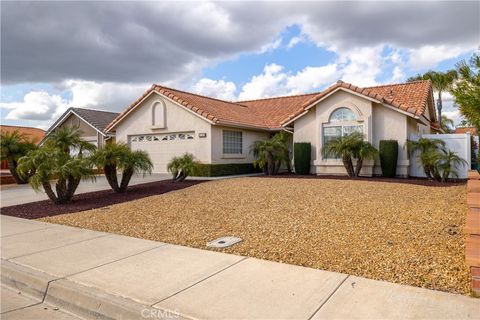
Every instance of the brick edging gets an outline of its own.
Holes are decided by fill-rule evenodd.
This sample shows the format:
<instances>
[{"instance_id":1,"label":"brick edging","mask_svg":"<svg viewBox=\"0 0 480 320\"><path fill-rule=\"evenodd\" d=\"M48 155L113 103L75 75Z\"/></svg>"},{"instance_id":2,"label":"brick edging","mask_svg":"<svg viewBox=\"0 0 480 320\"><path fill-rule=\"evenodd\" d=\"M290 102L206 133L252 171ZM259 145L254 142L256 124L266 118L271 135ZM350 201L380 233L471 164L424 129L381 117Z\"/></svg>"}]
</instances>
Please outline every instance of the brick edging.
<instances>
[{"instance_id":1,"label":"brick edging","mask_svg":"<svg viewBox=\"0 0 480 320\"><path fill-rule=\"evenodd\" d=\"M472 293L476 296L480 296L480 175L476 169L468 172L467 193L467 197L468 213L464 230L466 234L466 254L465 252L466 263L470 269L472 280L471 284L472 286Z\"/></svg>"}]
</instances>

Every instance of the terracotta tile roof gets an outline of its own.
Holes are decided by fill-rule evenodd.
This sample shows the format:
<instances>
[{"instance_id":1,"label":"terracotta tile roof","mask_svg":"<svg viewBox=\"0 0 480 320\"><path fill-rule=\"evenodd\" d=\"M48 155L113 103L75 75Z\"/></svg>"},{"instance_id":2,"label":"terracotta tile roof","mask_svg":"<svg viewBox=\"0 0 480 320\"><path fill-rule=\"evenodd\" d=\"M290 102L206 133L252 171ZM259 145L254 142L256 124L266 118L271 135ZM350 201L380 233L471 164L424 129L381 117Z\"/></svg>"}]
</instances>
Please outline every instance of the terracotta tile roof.
<instances>
[{"instance_id":1,"label":"terracotta tile roof","mask_svg":"<svg viewBox=\"0 0 480 320\"><path fill-rule=\"evenodd\" d=\"M45 135L45 131L41 129L37 128L19 126L1 125L0 126L0 131L3 132L12 132L16 130L17 130L21 133L26 135L28 138L32 139L37 143L41 141Z\"/></svg>"},{"instance_id":2,"label":"terracotta tile roof","mask_svg":"<svg viewBox=\"0 0 480 320\"><path fill-rule=\"evenodd\" d=\"M362 88L343 82L339 81L322 92L308 94L244 101L230 102L170 88L158 85L154 85L107 126L106 131L110 130L131 110L141 101L153 91L157 92L165 96L214 123L219 124L246 126L250 126L262 129L279 129L286 123L304 112L315 102L340 88L347 89L399 109L416 116L423 115L425 111L432 103L428 103L429 99L433 99L430 81L419 81L401 84L386 85L366 88Z\"/></svg>"},{"instance_id":3,"label":"terracotta tile roof","mask_svg":"<svg viewBox=\"0 0 480 320\"><path fill-rule=\"evenodd\" d=\"M470 133L472 135L478 135L477 129L474 127L458 127L455 129L455 133L460 134L466 133Z\"/></svg>"}]
</instances>

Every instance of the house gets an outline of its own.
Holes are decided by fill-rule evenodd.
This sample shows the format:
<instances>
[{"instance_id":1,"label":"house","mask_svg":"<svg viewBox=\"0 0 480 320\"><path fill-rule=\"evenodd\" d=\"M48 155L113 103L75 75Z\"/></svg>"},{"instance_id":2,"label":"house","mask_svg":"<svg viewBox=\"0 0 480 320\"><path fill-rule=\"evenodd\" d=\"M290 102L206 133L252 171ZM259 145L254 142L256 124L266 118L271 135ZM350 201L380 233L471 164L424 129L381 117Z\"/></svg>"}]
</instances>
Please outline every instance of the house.
<instances>
[{"instance_id":1,"label":"house","mask_svg":"<svg viewBox=\"0 0 480 320\"><path fill-rule=\"evenodd\" d=\"M397 175L408 176L410 161L404 146L410 135L432 133L439 129L434 108L432 87L430 81L422 81L362 88L340 81L323 91L308 94L244 101L231 102L199 95L158 85L154 85L109 124L104 131L108 134L115 134L117 141L127 143L134 150L144 150L149 153L154 163L154 172L167 172L167 163L174 157L189 151L200 161L211 167L222 166L222 173L236 173L252 165L254 158L249 149L254 141L268 138L277 132L283 130L292 134L292 142L310 142L312 146L311 163L311 174L346 174L341 160L326 157L322 152L322 147L327 141L353 131L362 132L367 140L377 147L381 139L394 139L399 141L399 155ZM372 161L364 163L363 175L382 174L379 164Z\"/></svg>"},{"instance_id":2,"label":"house","mask_svg":"<svg viewBox=\"0 0 480 320\"><path fill-rule=\"evenodd\" d=\"M70 127L75 127L80 130L82 139L95 145L96 146L103 146L107 140L114 139L114 134L105 132L106 126L120 114L118 113L110 112L98 110L81 108L75 108L71 107L47 130L46 137L58 128L67 126Z\"/></svg>"},{"instance_id":3,"label":"house","mask_svg":"<svg viewBox=\"0 0 480 320\"><path fill-rule=\"evenodd\" d=\"M455 133L458 134L468 133L473 136L478 136L478 132L476 128L474 127L459 127L455 128Z\"/></svg>"},{"instance_id":4,"label":"house","mask_svg":"<svg viewBox=\"0 0 480 320\"><path fill-rule=\"evenodd\" d=\"M0 125L0 131L3 132L11 132L18 131L19 133L24 135L29 139L36 143L38 143L43 139L45 135L45 131L41 129L37 128L20 126ZM8 165L7 161L2 161L1 164L1 170L8 170Z\"/></svg>"}]
</instances>

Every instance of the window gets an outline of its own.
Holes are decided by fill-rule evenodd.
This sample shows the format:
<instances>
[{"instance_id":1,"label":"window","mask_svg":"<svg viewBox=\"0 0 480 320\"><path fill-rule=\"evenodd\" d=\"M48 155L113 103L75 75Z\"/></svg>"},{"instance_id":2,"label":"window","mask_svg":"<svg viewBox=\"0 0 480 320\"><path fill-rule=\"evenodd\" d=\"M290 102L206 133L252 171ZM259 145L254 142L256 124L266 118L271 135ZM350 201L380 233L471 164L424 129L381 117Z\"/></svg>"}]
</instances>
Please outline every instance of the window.
<instances>
[{"instance_id":1,"label":"window","mask_svg":"<svg viewBox=\"0 0 480 320\"><path fill-rule=\"evenodd\" d=\"M330 124L324 124L323 131L323 147L329 142L337 138L350 134L354 132L358 132L363 133L363 126L357 124L355 115L350 109L345 107L337 108L330 116L329 121ZM323 159L332 158L334 157L323 152Z\"/></svg>"},{"instance_id":2,"label":"window","mask_svg":"<svg viewBox=\"0 0 480 320\"><path fill-rule=\"evenodd\" d=\"M223 133L223 154L242 154L242 132L238 131L232 131L224 130Z\"/></svg>"},{"instance_id":3,"label":"window","mask_svg":"<svg viewBox=\"0 0 480 320\"><path fill-rule=\"evenodd\" d=\"M178 138L181 140L185 140L186 139L186 135L182 133L180 133L179 135L178 133Z\"/></svg>"},{"instance_id":4,"label":"window","mask_svg":"<svg viewBox=\"0 0 480 320\"><path fill-rule=\"evenodd\" d=\"M330 122L353 121L357 120L356 119L354 114L350 109L343 107L336 110L331 114L330 118Z\"/></svg>"}]
</instances>

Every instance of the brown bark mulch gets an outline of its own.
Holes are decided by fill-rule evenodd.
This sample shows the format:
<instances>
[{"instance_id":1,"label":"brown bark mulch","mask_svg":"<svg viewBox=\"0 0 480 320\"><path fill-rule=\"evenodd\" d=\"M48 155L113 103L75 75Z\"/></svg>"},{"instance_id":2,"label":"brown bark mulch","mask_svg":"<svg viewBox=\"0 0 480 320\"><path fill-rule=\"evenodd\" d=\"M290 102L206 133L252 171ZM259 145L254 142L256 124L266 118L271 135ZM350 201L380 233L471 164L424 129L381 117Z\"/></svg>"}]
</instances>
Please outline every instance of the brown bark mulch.
<instances>
[{"instance_id":1,"label":"brown bark mulch","mask_svg":"<svg viewBox=\"0 0 480 320\"><path fill-rule=\"evenodd\" d=\"M297 175L293 173L288 173L286 172L275 175L269 176L261 175L256 177L267 178L283 178L306 179L315 179L338 180L349 180L353 181L376 182L397 183L423 186L436 187L444 187L453 186L466 185L467 181L466 179L451 179L447 182L441 182L433 180L429 180L426 178L387 178L379 176L377 177L351 177L344 175Z\"/></svg>"},{"instance_id":2,"label":"brown bark mulch","mask_svg":"<svg viewBox=\"0 0 480 320\"><path fill-rule=\"evenodd\" d=\"M1 214L20 218L31 219L35 219L63 214L83 211L107 206L124 202L161 194L176 190L184 189L202 182L197 180L187 180L180 183L175 183L169 180L160 181L130 186L126 193L116 193L111 190L105 190L75 195L73 200L70 204L59 205L53 204L50 200L46 200L5 207L0 209Z\"/></svg>"}]
</instances>

